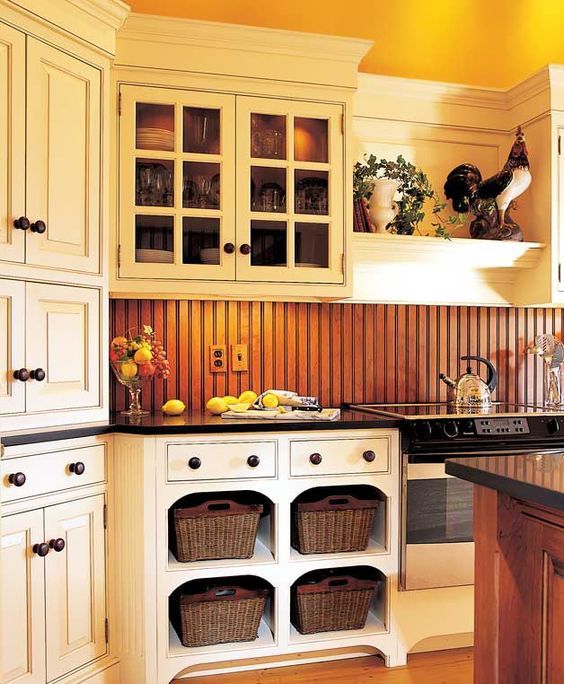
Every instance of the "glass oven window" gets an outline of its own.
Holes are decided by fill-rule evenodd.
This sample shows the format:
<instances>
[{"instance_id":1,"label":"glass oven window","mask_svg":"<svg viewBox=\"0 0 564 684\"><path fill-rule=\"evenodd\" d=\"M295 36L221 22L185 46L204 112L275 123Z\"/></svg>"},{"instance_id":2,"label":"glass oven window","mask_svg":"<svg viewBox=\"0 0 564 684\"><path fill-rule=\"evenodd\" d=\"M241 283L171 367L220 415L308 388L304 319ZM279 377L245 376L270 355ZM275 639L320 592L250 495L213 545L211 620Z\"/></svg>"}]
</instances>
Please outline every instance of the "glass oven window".
<instances>
[{"instance_id":1,"label":"glass oven window","mask_svg":"<svg viewBox=\"0 0 564 684\"><path fill-rule=\"evenodd\" d=\"M407 481L407 544L423 544L473 541L472 525L473 517L473 484L454 478L445 478L413 479Z\"/></svg>"}]
</instances>

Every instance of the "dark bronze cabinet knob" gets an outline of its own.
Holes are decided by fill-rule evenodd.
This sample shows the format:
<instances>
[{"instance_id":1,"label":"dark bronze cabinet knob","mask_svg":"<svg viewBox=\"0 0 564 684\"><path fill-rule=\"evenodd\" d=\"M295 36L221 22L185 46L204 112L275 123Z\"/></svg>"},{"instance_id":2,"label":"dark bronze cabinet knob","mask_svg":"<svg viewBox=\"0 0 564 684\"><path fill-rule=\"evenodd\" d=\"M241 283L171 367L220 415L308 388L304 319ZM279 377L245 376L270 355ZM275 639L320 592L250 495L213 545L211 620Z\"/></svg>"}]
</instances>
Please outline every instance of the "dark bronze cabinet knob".
<instances>
[{"instance_id":1,"label":"dark bronze cabinet knob","mask_svg":"<svg viewBox=\"0 0 564 684\"><path fill-rule=\"evenodd\" d=\"M39 382L43 381L45 379L46 375L45 371L41 368L38 368L34 370L31 370L29 374L30 378L35 380Z\"/></svg>"},{"instance_id":2,"label":"dark bronze cabinet knob","mask_svg":"<svg viewBox=\"0 0 564 684\"><path fill-rule=\"evenodd\" d=\"M49 547L55 551L56 552L60 552L64 550L65 546L65 542L63 538L58 538L56 539L51 539L49 542Z\"/></svg>"},{"instance_id":3,"label":"dark bronze cabinet knob","mask_svg":"<svg viewBox=\"0 0 564 684\"><path fill-rule=\"evenodd\" d=\"M14 228L22 230L28 230L30 227L30 222L28 218L24 216L14 219L13 224Z\"/></svg>"},{"instance_id":4,"label":"dark bronze cabinet knob","mask_svg":"<svg viewBox=\"0 0 564 684\"><path fill-rule=\"evenodd\" d=\"M319 465L322 461L322 457L320 453L312 453L309 458L310 462L314 465Z\"/></svg>"},{"instance_id":5,"label":"dark bronze cabinet knob","mask_svg":"<svg viewBox=\"0 0 564 684\"><path fill-rule=\"evenodd\" d=\"M233 243L227 242L229 243L225 243L224 248L224 252L228 254L233 254L235 251L235 246Z\"/></svg>"},{"instance_id":6,"label":"dark bronze cabinet knob","mask_svg":"<svg viewBox=\"0 0 564 684\"><path fill-rule=\"evenodd\" d=\"M31 232L42 234L46 231L47 228L45 222L41 220L38 220L34 222L30 225Z\"/></svg>"},{"instance_id":7,"label":"dark bronze cabinet knob","mask_svg":"<svg viewBox=\"0 0 564 684\"><path fill-rule=\"evenodd\" d=\"M248 467L255 468L260 464L260 458L256 455L250 455L247 460Z\"/></svg>"},{"instance_id":8,"label":"dark bronze cabinet knob","mask_svg":"<svg viewBox=\"0 0 564 684\"><path fill-rule=\"evenodd\" d=\"M32 548L33 553L41 557L45 557L49 552L50 548L48 543L44 542L38 544L34 544Z\"/></svg>"},{"instance_id":9,"label":"dark bronze cabinet knob","mask_svg":"<svg viewBox=\"0 0 564 684\"><path fill-rule=\"evenodd\" d=\"M30 372L25 368L21 368L21 369L14 371L13 375L14 379L18 380L22 382L26 382L30 377Z\"/></svg>"},{"instance_id":10,"label":"dark bronze cabinet knob","mask_svg":"<svg viewBox=\"0 0 564 684\"><path fill-rule=\"evenodd\" d=\"M364 460L370 463L371 462L375 461L376 456L375 452L372 450L366 450L368 451L364 451L363 456Z\"/></svg>"},{"instance_id":11,"label":"dark bronze cabinet knob","mask_svg":"<svg viewBox=\"0 0 564 684\"><path fill-rule=\"evenodd\" d=\"M85 472L85 465L84 463L79 461L79 462L69 464L69 468L70 472L75 474L76 475L80 476L81 475Z\"/></svg>"},{"instance_id":12,"label":"dark bronze cabinet knob","mask_svg":"<svg viewBox=\"0 0 564 684\"><path fill-rule=\"evenodd\" d=\"M8 475L8 482L16 487L20 487L24 485L26 481L26 475L22 472L18 472L14 473Z\"/></svg>"},{"instance_id":13,"label":"dark bronze cabinet knob","mask_svg":"<svg viewBox=\"0 0 564 684\"><path fill-rule=\"evenodd\" d=\"M240 253L244 255L249 255L251 251L251 247L250 245L245 243L240 246Z\"/></svg>"},{"instance_id":14,"label":"dark bronze cabinet knob","mask_svg":"<svg viewBox=\"0 0 564 684\"><path fill-rule=\"evenodd\" d=\"M197 457L193 457L189 459L188 464L189 468L193 469L195 470L200 468L201 466L201 459Z\"/></svg>"}]
</instances>

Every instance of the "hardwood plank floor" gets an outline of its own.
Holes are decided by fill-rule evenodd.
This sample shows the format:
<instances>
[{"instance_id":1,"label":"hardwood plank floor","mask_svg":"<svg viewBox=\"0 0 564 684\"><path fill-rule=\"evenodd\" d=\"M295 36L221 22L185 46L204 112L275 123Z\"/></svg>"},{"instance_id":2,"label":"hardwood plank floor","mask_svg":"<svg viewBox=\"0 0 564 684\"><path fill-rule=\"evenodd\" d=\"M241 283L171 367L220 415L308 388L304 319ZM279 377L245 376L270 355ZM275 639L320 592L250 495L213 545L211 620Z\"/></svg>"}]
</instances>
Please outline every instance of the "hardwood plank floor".
<instances>
[{"instance_id":1,"label":"hardwood plank floor","mask_svg":"<svg viewBox=\"0 0 564 684\"><path fill-rule=\"evenodd\" d=\"M231 674L192 678L185 680L177 680L177 684L183 681L187 684L415 684L472 684L473 671L472 649L458 649L409 656L408 667L387 669L380 658L374 656L337 661L250 671Z\"/></svg>"}]
</instances>

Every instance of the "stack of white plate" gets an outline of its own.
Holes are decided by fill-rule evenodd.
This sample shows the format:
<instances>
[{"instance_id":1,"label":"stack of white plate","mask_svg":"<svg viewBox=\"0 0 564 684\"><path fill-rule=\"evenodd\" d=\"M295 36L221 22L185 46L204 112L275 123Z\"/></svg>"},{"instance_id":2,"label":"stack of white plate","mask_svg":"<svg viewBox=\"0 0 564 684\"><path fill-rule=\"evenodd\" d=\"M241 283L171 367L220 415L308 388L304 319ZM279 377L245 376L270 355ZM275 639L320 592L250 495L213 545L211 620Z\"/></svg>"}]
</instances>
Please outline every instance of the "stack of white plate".
<instances>
[{"instance_id":1,"label":"stack of white plate","mask_svg":"<svg viewBox=\"0 0 564 684\"><path fill-rule=\"evenodd\" d=\"M141 263L174 263L174 253L168 250L150 249L136 249L136 262Z\"/></svg>"},{"instance_id":2,"label":"stack of white plate","mask_svg":"<svg viewBox=\"0 0 564 684\"><path fill-rule=\"evenodd\" d=\"M217 265L220 263L219 248L205 248L200 250L200 259L202 264Z\"/></svg>"},{"instance_id":3,"label":"stack of white plate","mask_svg":"<svg viewBox=\"0 0 564 684\"><path fill-rule=\"evenodd\" d=\"M174 132L168 129L154 128L150 128L138 128L136 134L136 145L138 149L148 149L167 150L172 151L174 148Z\"/></svg>"}]
</instances>

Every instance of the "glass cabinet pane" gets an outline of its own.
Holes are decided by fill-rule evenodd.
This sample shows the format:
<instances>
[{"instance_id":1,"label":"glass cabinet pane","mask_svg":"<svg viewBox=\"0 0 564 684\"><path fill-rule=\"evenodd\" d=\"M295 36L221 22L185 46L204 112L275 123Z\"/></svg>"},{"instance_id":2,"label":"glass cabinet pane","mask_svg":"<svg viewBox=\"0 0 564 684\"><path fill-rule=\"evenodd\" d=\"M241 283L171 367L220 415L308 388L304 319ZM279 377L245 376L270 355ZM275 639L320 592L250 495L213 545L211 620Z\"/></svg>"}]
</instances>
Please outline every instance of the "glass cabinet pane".
<instances>
[{"instance_id":1,"label":"glass cabinet pane","mask_svg":"<svg viewBox=\"0 0 564 684\"><path fill-rule=\"evenodd\" d=\"M135 218L135 261L138 263L174 263L174 218L171 216L159 216L137 215Z\"/></svg>"},{"instance_id":2,"label":"glass cabinet pane","mask_svg":"<svg viewBox=\"0 0 564 684\"><path fill-rule=\"evenodd\" d=\"M329 211L328 200L328 182L329 174L325 171L315 171L295 170L295 212L301 214L328 215Z\"/></svg>"},{"instance_id":3,"label":"glass cabinet pane","mask_svg":"<svg viewBox=\"0 0 564 684\"><path fill-rule=\"evenodd\" d=\"M256 266L286 266L287 262L287 224L283 221L273 221L251 220L251 265Z\"/></svg>"},{"instance_id":4,"label":"glass cabinet pane","mask_svg":"<svg viewBox=\"0 0 564 684\"><path fill-rule=\"evenodd\" d=\"M183 217L183 256L182 260L184 264L199 264L220 265L220 220L215 218Z\"/></svg>"},{"instance_id":5,"label":"glass cabinet pane","mask_svg":"<svg viewBox=\"0 0 564 684\"><path fill-rule=\"evenodd\" d=\"M324 119L297 117L294 120L294 160L299 161L323 163L328 163L328 121Z\"/></svg>"},{"instance_id":6,"label":"glass cabinet pane","mask_svg":"<svg viewBox=\"0 0 564 684\"><path fill-rule=\"evenodd\" d=\"M137 206L174 206L174 161L168 160L136 159L136 164L135 177L136 181L135 202Z\"/></svg>"},{"instance_id":7,"label":"glass cabinet pane","mask_svg":"<svg viewBox=\"0 0 564 684\"><path fill-rule=\"evenodd\" d=\"M220 109L215 109L192 107L184 107L183 112L183 152L188 153L211 154L220 154Z\"/></svg>"},{"instance_id":8,"label":"glass cabinet pane","mask_svg":"<svg viewBox=\"0 0 564 684\"><path fill-rule=\"evenodd\" d=\"M286 117L282 115L275 115L251 113L251 157L255 158L278 159L286 159Z\"/></svg>"},{"instance_id":9,"label":"glass cabinet pane","mask_svg":"<svg viewBox=\"0 0 564 684\"><path fill-rule=\"evenodd\" d=\"M286 210L286 170L282 168L278 168L257 166L251 166L250 206L252 211L273 212L279 212L284 213Z\"/></svg>"},{"instance_id":10,"label":"glass cabinet pane","mask_svg":"<svg viewBox=\"0 0 564 684\"><path fill-rule=\"evenodd\" d=\"M322 268L327 268L329 264L328 259L329 237L329 226L326 224L299 222L295 224L295 267Z\"/></svg>"},{"instance_id":11,"label":"glass cabinet pane","mask_svg":"<svg viewBox=\"0 0 564 684\"><path fill-rule=\"evenodd\" d=\"M183 207L188 208L220 209L220 192L221 188L220 177L220 163L196 162L184 162L183 167Z\"/></svg>"},{"instance_id":12,"label":"glass cabinet pane","mask_svg":"<svg viewBox=\"0 0 564 684\"><path fill-rule=\"evenodd\" d=\"M145 103L136 103L136 148L141 149L167 151L174 151L174 105L168 105Z\"/></svg>"}]
</instances>

